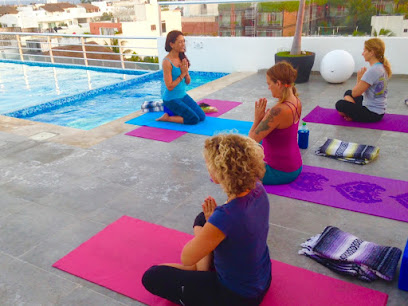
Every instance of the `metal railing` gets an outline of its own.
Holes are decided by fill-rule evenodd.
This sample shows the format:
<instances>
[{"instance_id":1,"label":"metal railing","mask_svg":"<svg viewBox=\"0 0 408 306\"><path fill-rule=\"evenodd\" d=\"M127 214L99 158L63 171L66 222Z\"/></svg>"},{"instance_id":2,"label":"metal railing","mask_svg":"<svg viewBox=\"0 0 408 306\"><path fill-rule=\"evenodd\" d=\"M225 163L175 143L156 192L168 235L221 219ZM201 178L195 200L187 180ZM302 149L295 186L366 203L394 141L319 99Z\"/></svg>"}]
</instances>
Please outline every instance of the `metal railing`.
<instances>
[{"instance_id":1,"label":"metal railing","mask_svg":"<svg viewBox=\"0 0 408 306\"><path fill-rule=\"evenodd\" d=\"M83 65L89 67L104 67L126 69L155 70L159 70L157 44L157 37L129 37L117 35L91 35L69 34L39 33L13 32L0 32L0 59L11 60L15 60L23 62L43 62L63 64Z\"/></svg>"}]
</instances>

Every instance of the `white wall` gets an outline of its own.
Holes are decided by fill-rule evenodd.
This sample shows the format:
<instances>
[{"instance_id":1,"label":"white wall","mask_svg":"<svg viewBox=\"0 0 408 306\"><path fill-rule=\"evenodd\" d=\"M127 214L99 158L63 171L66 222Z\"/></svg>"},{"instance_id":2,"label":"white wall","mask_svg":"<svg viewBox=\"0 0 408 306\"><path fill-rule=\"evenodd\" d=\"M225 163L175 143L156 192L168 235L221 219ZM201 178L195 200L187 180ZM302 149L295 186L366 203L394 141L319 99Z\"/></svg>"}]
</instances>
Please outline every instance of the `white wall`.
<instances>
[{"instance_id":1,"label":"white wall","mask_svg":"<svg viewBox=\"0 0 408 306\"><path fill-rule=\"evenodd\" d=\"M274 55L277 51L290 50L293 37L200 37L186 36L187 49L186 53L192 64L191 69L199 71L225 72L248 71L256 71L262 69L267 69L274 65ZM361 54L364 47L364 41L371 37L302 37L302 50L308 50L316 53L315 63L312 69L314 71L319 71L321 59L328 53L333 50L340 49L345 50L351 54L355 61L355 72L363 66L367 66ZM398 74L408 74L408 62L406 59L408 47L408 37L384 37L383 39L386 45L386 50L385 54L392 66L393 73ZM164 49L165 37L158 38L158 50L160 63L167 53Z\"/></svg>"},{"instance_id":2,"label":"white wall","mask_svg":"<svg viewBox=\"0 0 408 306\"><path fill-rule=\"evenodd\" d=\"M378 34L381 29L391 30L394 34L396 36L408 36L408 32L404 32L404 27L405 29L407 28L408 20L404 20L404 16L372 16L371 18L372 34L374 33L374 29Z\"/></svg>"}]
</instances>

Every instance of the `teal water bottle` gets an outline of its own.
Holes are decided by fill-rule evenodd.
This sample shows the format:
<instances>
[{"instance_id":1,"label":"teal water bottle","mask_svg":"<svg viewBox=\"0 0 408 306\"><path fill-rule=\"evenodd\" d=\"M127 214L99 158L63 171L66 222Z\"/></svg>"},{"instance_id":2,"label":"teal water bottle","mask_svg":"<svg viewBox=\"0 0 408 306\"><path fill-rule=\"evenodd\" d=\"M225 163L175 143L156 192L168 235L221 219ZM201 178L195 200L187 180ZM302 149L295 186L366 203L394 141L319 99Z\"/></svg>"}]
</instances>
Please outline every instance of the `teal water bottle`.
<instances>
[{"instance_id":1,"label":"teal water bottle","mask_svg":"<svg viewBox=\"0 0 408 306\"><path fill-rule=\"evenodd\" d=\"M303 122L303 123L299 130L298 131L298 145L300 149L306 149L308 148L309 136L309 130L307 127L305 122Z\"/></svg>"}]
</instances>

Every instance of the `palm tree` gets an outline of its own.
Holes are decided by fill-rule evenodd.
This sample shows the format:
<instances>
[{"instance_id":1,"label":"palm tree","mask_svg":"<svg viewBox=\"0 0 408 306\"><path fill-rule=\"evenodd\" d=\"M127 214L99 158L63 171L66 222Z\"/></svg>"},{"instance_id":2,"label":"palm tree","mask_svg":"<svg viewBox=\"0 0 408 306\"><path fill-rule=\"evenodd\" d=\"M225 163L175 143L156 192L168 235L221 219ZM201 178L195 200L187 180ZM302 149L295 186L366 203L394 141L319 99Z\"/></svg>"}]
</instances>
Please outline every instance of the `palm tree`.
<instances>
[{"instance_id":1,"label":"palm tree","mask_svg":"<svg viewBox=\"0 0 408 306\"><path fill-rule=\"evenodd\" d=\"M348 12L348 16L347 21L355 30L358 26L359 31L369 31L371 27L371 16L375 15L375 9L373 5L371 0L349 0L347 4Z\"/></svg>"},{"instance_id":2,"label":"palm tree","mask_svg":"<svg viewBox=\"0 0 408 306\"><path fill-rule=\"evenodd\" d=\"M388 29L381 28L379 32L377 33L376 29L375 31L374 29L373 36L377 37L378 36L385 36L389 37L391 36L395 36L395 33Z\"/></svg>"},{"instance_id":3,"label":"palm tree","mask_svg":"<svg viewBox=\"0 0 408 306\"><path fill-rule=\"evenodd\" d=\"M292 43L292 47L290 53L292 55L300 55L301 53L301 41L303 26L304 15L305 9L305 0L300 0L299 2L299 6L296 24L296 28L294 38Z\"/></svg>"},{"instance_id":4,"label":"palm tree","mask_svg":"<svg viewBox=\"0 0 408 306\"><path fill-rule=\"evenodd\" d=\"M405 6L403 5L408 4L408 0L394 0L395 10L397 12L399 11L400 7L401 6Z\"/></svg>"}]
</instances>

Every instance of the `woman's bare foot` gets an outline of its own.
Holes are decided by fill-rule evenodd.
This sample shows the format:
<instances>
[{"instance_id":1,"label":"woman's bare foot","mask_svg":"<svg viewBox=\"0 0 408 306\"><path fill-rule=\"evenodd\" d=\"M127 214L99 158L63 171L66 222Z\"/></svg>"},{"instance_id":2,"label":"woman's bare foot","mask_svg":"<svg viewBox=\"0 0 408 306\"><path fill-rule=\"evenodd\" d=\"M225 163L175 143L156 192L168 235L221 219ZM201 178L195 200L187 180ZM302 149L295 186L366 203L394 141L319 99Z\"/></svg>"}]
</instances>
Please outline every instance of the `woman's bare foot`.
<instances>
[{"instance_id":1,"label":"woman's bare foot","mask_svg":"<svg viewBox=\"0 0 408 306\"><path fill-rule=\"evenodd\" d=\"M344 113L342 112L338 112L341 117L342 117L347 121L352 121L352 118L348 116Z\"/></svg>"},{"instance_id":2,"label":"woman's bare foot","mask_svg":"<svg viewBox=\"0 0 408 306\"><path fill-rule=\"evenodd\" d=\"M169 121L169 117L171 117L166 113L164 113L161 117L156 119L156 121Z\"/></svg>"}]
</instances>

